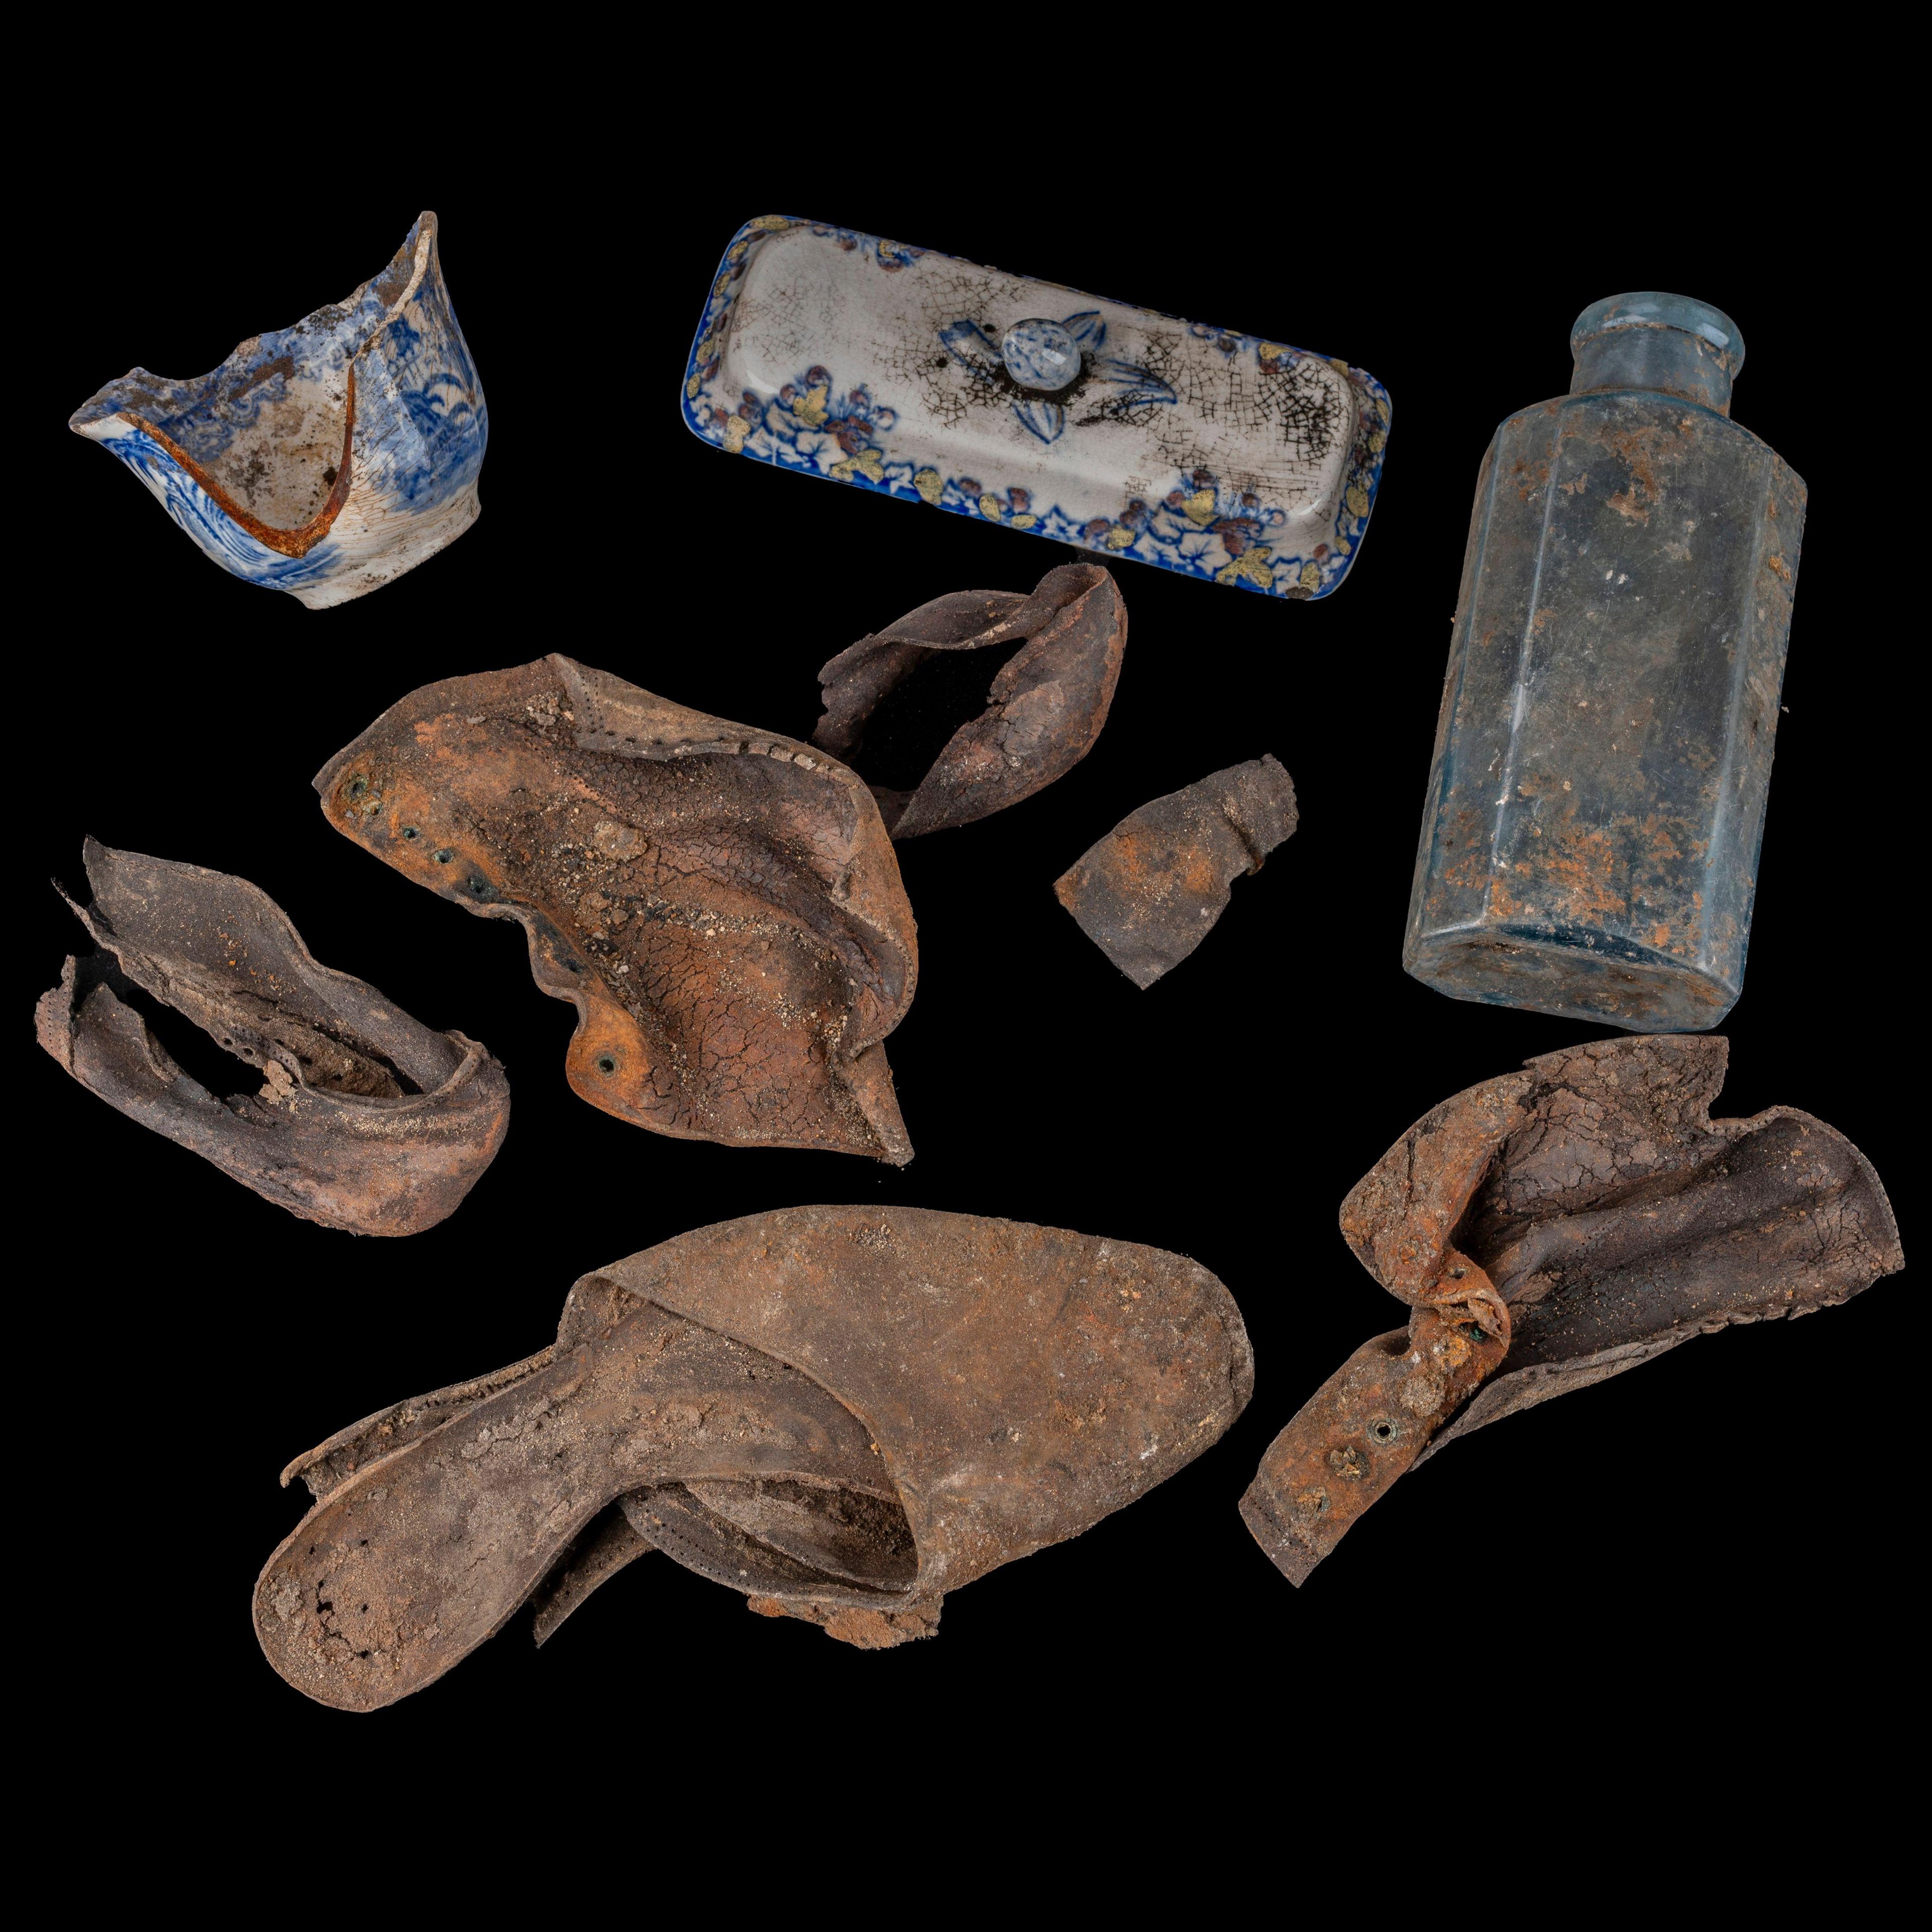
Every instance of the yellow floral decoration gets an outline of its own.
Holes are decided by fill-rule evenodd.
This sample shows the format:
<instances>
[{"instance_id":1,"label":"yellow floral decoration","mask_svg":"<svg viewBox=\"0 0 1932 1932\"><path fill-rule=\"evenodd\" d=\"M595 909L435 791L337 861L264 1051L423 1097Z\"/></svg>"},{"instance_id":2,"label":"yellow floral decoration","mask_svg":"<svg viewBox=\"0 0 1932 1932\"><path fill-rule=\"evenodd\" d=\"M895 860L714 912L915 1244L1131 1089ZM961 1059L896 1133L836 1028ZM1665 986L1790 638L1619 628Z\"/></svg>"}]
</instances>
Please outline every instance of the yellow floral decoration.
<instances>
[{"instance_id":1,"label":"yellow floral decoration","mask_svg":"<svg viewBox=\"0 0 1932 1932\"><path fill-rule=\"evenodd\" d=\"M828 473L833 478L842 482L851 482L856 476L862 476L875 484L884 479L884 464L879 451L868 448L855 458L842 459L832 465Z\"/></svg>"},{"instance_id":2,"label":"yellow floral decoration","mask_svg":"<svg viewBox=\"0 0 1932 1932\"><path fill-rule=\"evenodd\" d=\"M1240 556L1232 559L1216 573L1216 581L1224 584L1234 584L1244 577L1263 590L1271 587L1274 572L1270 547L1256 544L1244 551Z\"/></svg>"}]
</instances>

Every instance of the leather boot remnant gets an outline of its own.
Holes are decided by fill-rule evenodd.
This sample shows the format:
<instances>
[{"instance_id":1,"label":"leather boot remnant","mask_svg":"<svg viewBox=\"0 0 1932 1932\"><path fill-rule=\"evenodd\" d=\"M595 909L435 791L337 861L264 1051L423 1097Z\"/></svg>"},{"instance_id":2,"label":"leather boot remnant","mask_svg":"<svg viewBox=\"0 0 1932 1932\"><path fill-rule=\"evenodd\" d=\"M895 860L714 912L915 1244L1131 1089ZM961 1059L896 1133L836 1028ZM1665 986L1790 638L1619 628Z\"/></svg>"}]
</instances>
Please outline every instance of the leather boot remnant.
<instances>
[{"instance_id":1,"label":"leather boot remnant","mask_svg":"<svg viewBox=\"0 0 1932 1932\"><path fill-rule=\"evenodd\" d=\"M913 682L939 654L1024 645L992 675L983 711L960 724L913 790L872 788L895 840L972 822L1021 801L1065 774L1090 752L1106 719L1119 674L1127 629L1125 605L1111 573L1095 564L1064 565L1048 572L1031 593L968 590L935 598L835 657L818 673L826 710L814 734L814 743L843 758L861 752L867 728L889 698L914 696Z\"/></svg>"},{"instance_id":2,"label":"leather boot remnant","mask_svg":"<svg viewBox=\"0 0 1932 1932\"><path fill-rule=\"evenodd\" d=\"M315 781L332 824L403 874L483 916L514 919L528 932L532 973L543 992L575 1004L580 1019L566 1059L569 1084L592 1106L655 1132L738 1144L833 1148L903 1164L912 1157L882 1043L909 1006L917 976L915 928L890 842L870 794L856 773L812 746L692 710L558 655L511 670L448 680L412 692L330 763Z\"/></svg>"},{"instance_id":3,"label":"leather boot remnant","mask_svg":"<svg viewBox=\"0 0 1932 1932\"><path fill-rule=\"evenodd\" d=\"M113 850L88 838L83 854L93 904L68 903L100 949L86 960L68 959L60 985L41 997L35 1016L40 1045L85 1087L130 1118L198 1154L259 1195L304 1219L356 1233L402 1236L434 1226L454 1210L496 1154L507 1127L510 1089L502 1069L484 1047L459 1033L438 1034L404 1014L373 986L316 962L283 910L248 880L198 867ZM264 1080L258 1094L220 1097L182 1070L153 1034L136 1000L140 994L173 1009Z\"/></svg>"},{"instance_id":4,"label":"leather boot remnant","mask_svg":"<svg viewBox=\"0 0 1932 1932\"><path fill-rule=\"evenodd\" d=\"M1216 1441L1244 1408L1252 1388L1252 1357L1238 1308L1214 1276L1179 1255L1028 1224L921 1210L870 1206L794 1208L698 1229L582 1278L570 1291L555 1343L507 1369L398 1404L342 1431L293 1465L317 1500L262 1571L253 1606L258 1637L275 1670L308 1696L340 1708L375 1709L434 1681L533 1600L540 1642L609 1577L652 1549L742 1594L760 1615L801 1618L860 1648L886 1648L935 1633L944 1593L1088 1527L1165 1480Z\"/></svg>"},{"instance_id":5,"label":"leather boot remnant","mask_svg":"<svg viewBox=\"0 0 1932 1932\"><path fill-rule=\"evenodd\" d=\"M1267 855L1293 833L1298 821L1295 796L1290 776L1271 755L1228 768L1139 807L1094 846L1054 883L1055 896L1091 939L1137 986L1146 988L1193 952L1228 905L1233 879L1259 871Z\"/></svg>"},{"instance_id":6,"label":"leather boot remnant","mask_svg":"<svg viewBox=\"0 0 1932 1932\"><path fill-rule=\"evenodd\" d=\"M1447 1443L1490 1421L1623 1372L1701 1333L1834 1306L1904 1264L1896 1222L1880 1180L1856 1147L1822 1121L1783 1106L1740 1120L1710 1118L1729 1052L1722 1036L1667 1035L1600 1041L1527 1061L1525 1072L1484 1082L1431 1110L1350 1193L1340 1214L1344 1238L1385 1288L1416 1309L1409 1327L1366 1343L1305 1405L1271 1445L1240 1508L1249 1527L1278 1568L1298 1585L1391 1482Z\"/></svg>"}]
</instances>

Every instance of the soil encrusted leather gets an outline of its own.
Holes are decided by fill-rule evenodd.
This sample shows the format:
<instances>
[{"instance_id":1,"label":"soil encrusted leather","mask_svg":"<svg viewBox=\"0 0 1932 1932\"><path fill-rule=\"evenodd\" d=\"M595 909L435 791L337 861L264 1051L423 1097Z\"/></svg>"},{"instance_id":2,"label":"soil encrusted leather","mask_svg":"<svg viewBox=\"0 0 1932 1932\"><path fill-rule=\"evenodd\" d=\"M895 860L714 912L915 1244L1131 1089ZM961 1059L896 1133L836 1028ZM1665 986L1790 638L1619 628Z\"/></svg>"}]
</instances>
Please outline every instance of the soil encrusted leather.
<instances>
[{"instance_id":1,"label":"soil encrusted leather","mask_svg":"<svg viewBox=\"0 0 1932 1932\"><path fill-rule=\"evenodd\" d=\"M738 1144L841 1149L903 1165L912 1157L882 1043L909 1007L917 976L915 928L891 844L869 791L854 772L812 746L690 710L559 655L514 668L428 685L401 700L325 767L314 782L331 824L386 863L477 915L517 920L526 929L533 976L543 992L575 1004L580 1019L566 1058L570 1086L592 1106L656 1132Z\"/></svg>"},{"instance_id":2,"label":"soil encrusted leather","mask_svg":"<svg viewBox=\"0 0 1932 1932\"><path fill-rule=\"evenodd\" d=\"M1192 952L1228 905L1232 880L1259 871L1268 854L1294 833L1299 820L1295 794L1288 774L1272 756L1266 755L1216 773L1136 808L1090 849L1054 883L1054 894L1088 936L1143 991Z\"/></svg>"},{"instance_id":3,"label":"soil encrusted leather","mask_svg":"<svg viewBox=\"0 0 1932 1932\"><path fill-rule=\"evenodd\" d=\"M395 1406L342 1432L292 1465L318 1500L262 1570L254 1603L256 1631L274 1667L311 1698L346 1709L376 1708L435 1680L534 1598L542 1639L602 1582L652 1547L742 1594L757 1612L804 1618L860 1648L887 1648L935 1630L944 1596L995 1568L1080 1533L1171 1475L1220 1438L1252 1392L1252 1360L1238 1309L1218 1280L1190 1259L1154 1248L983 1216L873 1206L797 1208L701 1228L584 1276L571 1291L555 1345L503 1371Z\"/></svg>"},{"instance_id":4,"label":"soil encrusted leather","mask_svg":"<svg viewBox=\"0 0 1932 1932\"><path fill-rule=\"evenodd\" d=\"M510 1090L503 1070L484 1047L460 1033L439 1034L404 1013L371 985L315 962L284 911L249 880L196 866L114 850L88 838L83 854L93 904L68 902L100 950L86 959L68 958L60 984L41 997L35 1016L40 1045L84 1086L121 1112L200 1155L255 1192L303 1218L352 1232L401 1236L434 1226L452 1213L494 1156L507 1130ZM235 1059L263 1075L258 1094L212 1094L168 1054L136 1002L142 994L177 1011Z\"/></svg>"},{"instance_id":5,"label":"soil encrusted leather","mask_svg":"<svg viewBox=\"0 0 1932 1932\"><path fill-rule=\"evenodd\" d=\"M1393 1480L1442 1446L1477 1427L1619 1374L1700 1334L1834 1306L1904 1264L1895 1221L1882 1185L1859 1150L1825 1122L1784 1106L1738 1120L1709 1118L1729 1054L1723 1036L1663 1035L1600 1041L1528 1060L1525 1070L1469 1088L1425 1114L1349 1194L1340 1213L1344 1238L1378 1282L1415 1310L1408 1326L1368 1341L1307 1402L1271 1444L1240 1507L1249 1527L1278 1568L1299 1585Z\"/></svg>"}]
</instances>

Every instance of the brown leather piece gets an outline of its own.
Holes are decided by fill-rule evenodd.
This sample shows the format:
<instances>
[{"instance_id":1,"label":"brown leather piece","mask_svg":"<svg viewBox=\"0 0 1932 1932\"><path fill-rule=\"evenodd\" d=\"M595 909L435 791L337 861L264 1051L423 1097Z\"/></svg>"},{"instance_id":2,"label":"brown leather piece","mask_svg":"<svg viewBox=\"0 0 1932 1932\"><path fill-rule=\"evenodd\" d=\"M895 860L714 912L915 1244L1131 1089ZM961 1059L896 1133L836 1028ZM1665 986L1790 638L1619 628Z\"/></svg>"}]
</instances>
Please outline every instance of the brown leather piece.
<instances>
[{"instance_id":1,"label":"brown leather piece","mask_svg":"<svg viewBox=\"0 0 1932 1932\"><path fill-rule=\"evenodd\" d=\"M35 1016L40 1045L83 1085L121 1112L200 1155L259 1195L302 1218L356 1233L403 1236L432 1226L452 1214L494 1157L507 1129L510 1089L502 1069L484 1048L459 1033L438 1034L404 1013L372 986L316 962L283 910L248 880L198 867L113 850L88 838L83 854L94 903L70 904L101 950L85 960L68 959L60 985L41 997ZM259 1094L218 1096L184 1071L154 1036L138 1005L136 989L181 1013L235 1058L265 1076Z\"/></svg>"},{"instance_id":2,"label":"brown leather piece","mask_svg":"<svg viewBox=\"0 0 1932 1932\"><path fill-rule=\"evenodd\" d=\"M1345 1238L1378 1282L1417 1310L1408 1328L1367 1343L1310 1399L1274 1441L1240 1507L1245 1521L1276 1566L1298 1585L1390 1482L1460 1435L1556 1396L1609 1378L1701 1333L1834 1306L1904 1264L1896 1223L1879 1178L1850 1142L1814 1117L1780 1106L1739 1120L1709 1118L1728 1058L1721 1036L1639 1036L1601 1041L1528 1061L1525 1071L1482 1083L1430 1110L1350 1192L1340 1214Z\"/></svg>"},{"instance_id":3,"label":"brown leather piece","mask_svg":"<svg viewBox=\"0 0 1932 1932\"><path fill-rule=\"evenodd\" d=\"M1055 895L1087 934L1136 986L1145 989L1192 953L1226 909L1233 880L1259 871L1268 853L1293 834L1299 820L1294 788L1287 772L1270 755L1216 772L1136 808L1086 852L1054 884Z\"/></svg>"},{"instance_id":4,"label":"brown leather piece","mask_svg":"<svg viewBox=\"0 0 1932 1932\"><path fill-rule=\"evenodd\" d=\"M620 1503L605 1510L578 1538L567 1556L548 1573L535 1594L532 1632L537 1646L541 1648L599 1586L656 1546L632 1527Z\"/></svg>"},{"instance_id":5,"label":"brown leather piece","mask_svg":"<svg viewBox=\"0 0 1932 1932\"><path fill-rule=\"evenodd\" d=\"M1471 1319L1449 1318L1434 1308L1418 1308L1409 1325L1366 1342L1322 1387L1270 1447L1240 1508L1251 1531L1289 1580L1299 1585L1366 1510L1422 1454L1439 1419L1459 1406L1501 1360L1506 1350Z\"/></svg>"},{"instance_id":6,"label":"brown leather piece","mask_svg":"<svg viewBox=\"0 0 1932 1932\"><path fill-rule=\"evenodd\" d=\"M1126 636L1126 610L1112 574L1096 565L1074 562L1049 571L1030 593L968 590L934 598L831 659L818 673L826 710L814 734L814 742L842 758L857 756L878 707L940 654L1024 644L992 675L983 711L959 725L918 785L909 793L874 788L895 840L972 822L1022 801L1064 775L1090 752L1105 723L1117 684Z\"/></svg>"},{"instance_id":7,"label":"brown leather piece","mask_svg":"<svg viewBox=\"0 0 1932 1932\"><path fill-rule=\"evenodd\" d=\"M1226 1431L1252 1391L1252 1358L1238 1310L1214 1276L1178 1255L1028 1224L896 1207L791 1208L696 1230L583 1277L570 1292L556 1343L509 1369L379 1412L293 1464L317 1502L265 1567L254 1596L255 1627L274 1667L308 1696L345 1709L374 1709L433 1682L536 1597L541 1637L647 1545L742 1594L758 1612L800 1617L860 1648L886 1648L936 1630L943 1595L993 1568L1084 1531L1183 1467Z\"/></svg>"},{"instance_id":8,"label":"brown leather piece","mask_svg":"<svg viewBox=\"0 0 1932 1932\"><path fill-rule=\"evenodd\" d=\"M853 772L810 746L691 710L555 654L512 670L450 680L411 693L328 764L314 781L332 824L396 869L482 916L514 919L527 931L533 976L543 992L575 1004L580 1019L566 1059L571 1087L592 1105L652 1131L736 1144L836 1148L903 1164L912 1157L882 1043L909 1007L916 979L916 930L891 845L868 789Z\"/></svg>"}]
</instances>

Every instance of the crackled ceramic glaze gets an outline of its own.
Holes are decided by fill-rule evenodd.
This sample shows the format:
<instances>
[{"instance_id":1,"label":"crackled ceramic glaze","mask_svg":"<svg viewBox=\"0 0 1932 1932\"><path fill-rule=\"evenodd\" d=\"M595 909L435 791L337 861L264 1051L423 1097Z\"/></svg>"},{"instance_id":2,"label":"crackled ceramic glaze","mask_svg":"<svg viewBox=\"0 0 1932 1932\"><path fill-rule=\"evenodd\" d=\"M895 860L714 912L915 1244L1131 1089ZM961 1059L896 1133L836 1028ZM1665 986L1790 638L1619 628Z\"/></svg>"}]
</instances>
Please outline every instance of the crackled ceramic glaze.
<instances>
[{"instance_id":1,"label":"crackled ceramic glaze","mask_svg":"<svg viewBox=\"0 0 1932 1932\"><path fill-rule=\"evenodd\" d=\"M457 538L479 514L477 484L488 431L484 399L440 270L436 215L423 212L387 268L338 304L320 309L290 328L248 339L214 372L178 382L138 368L98 392L70 418L70 426L123 460L207 556L244 580L288 592L312 609L346 602L394 579Z\"/></svg>"},{"instance_id":2,"label":"crackled ceramic glaze","mask_svg":"<svg viewBox=\"0 0 1932 1932\"><path fill-rule=\"evenodd\" d=\"M776 215L746 223L730 244L714 282L686 369L682 408L693 430L725 451L1197 577L1287 598L1319 598L1337 587L1358 553L1376 494L1390 415L1387 392L1363 370L1264 338L1210 328L853 231Z\"/></svg>"}]
</instances>

